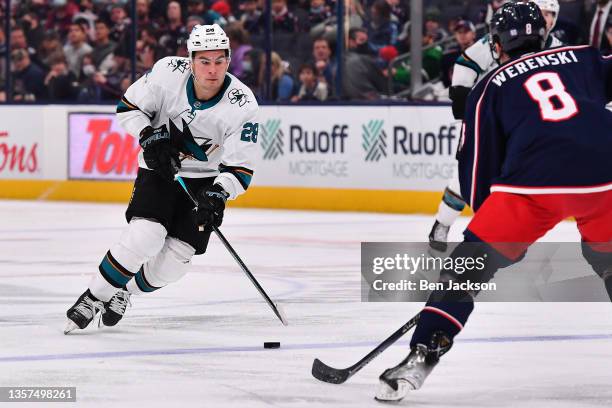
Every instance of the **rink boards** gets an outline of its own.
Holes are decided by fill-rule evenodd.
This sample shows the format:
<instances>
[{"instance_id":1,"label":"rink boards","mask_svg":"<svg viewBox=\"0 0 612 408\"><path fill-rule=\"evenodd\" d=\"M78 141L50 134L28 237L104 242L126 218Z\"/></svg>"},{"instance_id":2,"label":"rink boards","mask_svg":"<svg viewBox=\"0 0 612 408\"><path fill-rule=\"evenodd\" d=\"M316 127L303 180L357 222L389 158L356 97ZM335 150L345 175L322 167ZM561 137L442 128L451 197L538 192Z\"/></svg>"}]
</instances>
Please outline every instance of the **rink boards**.
<instances>
[{"instance_id":1,"label":"rink boards","mask_svg":"<svg viewBox=\"0 0 612 408\"><path fill-rule=\"evenodd\" d=\"M431 213L436 210L443 189L456 170L455 157L461 130L461 123L453 119L448 106L263 106L257 135L258 153L256 170L249 192L235 202L236 206L268 208ZM131 180L135 177L139 147L136 138L126 133L117 123L113 106L5 106L1 107L0 144L0 198L125 202L131 194Z\"/></svg>"}]
</instances>

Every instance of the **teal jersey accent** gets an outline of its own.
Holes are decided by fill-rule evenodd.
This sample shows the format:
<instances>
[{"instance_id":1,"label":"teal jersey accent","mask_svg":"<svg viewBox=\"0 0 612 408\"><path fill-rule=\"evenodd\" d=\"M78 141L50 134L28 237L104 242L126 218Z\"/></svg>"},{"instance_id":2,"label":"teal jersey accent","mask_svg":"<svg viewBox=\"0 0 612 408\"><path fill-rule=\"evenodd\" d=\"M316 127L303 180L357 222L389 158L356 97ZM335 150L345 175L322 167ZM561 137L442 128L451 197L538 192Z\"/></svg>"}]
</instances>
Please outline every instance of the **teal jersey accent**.
<instances>
[{"instance_id":1,"label":"teal jersey accent","mask_svg":"<svg viewBox=\"0 0 612 408\"><path fill-rule=\"evenodd\" d=\"M228 75L226 75L222 86L220 91L212 98L206 101L202 101L197 99L195 95L195 91L193 79L193 76L189 76L186 86L188 101L193 111L198 110L203 110L208 109L213 107L220 101L230 85L232 80Z\"/></svg>"},{"instance_id":2,"label":"teal jersey accent","mask_svg":"<svg viewBox=\"0 0 612 408\"><path fill-rule=\"evenodd\" d=\"M483 71L476 63L470 60L465 58L463 54L457 58L456 63L457 64L464 66L473 70L478 74L480 75Z\"/></svg>"}]
</instances>

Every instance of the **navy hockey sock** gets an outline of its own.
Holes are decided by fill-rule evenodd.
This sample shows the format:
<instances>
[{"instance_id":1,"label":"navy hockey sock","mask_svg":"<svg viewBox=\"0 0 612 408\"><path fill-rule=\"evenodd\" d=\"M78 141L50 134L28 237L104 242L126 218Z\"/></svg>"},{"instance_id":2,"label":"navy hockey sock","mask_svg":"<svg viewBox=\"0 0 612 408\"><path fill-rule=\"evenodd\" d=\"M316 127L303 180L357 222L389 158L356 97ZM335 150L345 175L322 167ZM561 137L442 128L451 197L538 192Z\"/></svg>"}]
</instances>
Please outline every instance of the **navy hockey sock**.
<instances>
[{"instance_id":1,"label":"navy hockey sock","mask_svg":"<svg viewBox=\"0 0 612 408\"><path fill-rule=\"evenodd\" d=\"M474 303L471 297L467 292L461 291L433 291L419 318L419 322L411 339L410 346L413 347L417 344L429 344L431 338L434 333L441 330L447 334L451 340L462 330L469 316L474 308ZM441 301L436 301L436 299L441 299Z\"/></svg>"}]
</instances>

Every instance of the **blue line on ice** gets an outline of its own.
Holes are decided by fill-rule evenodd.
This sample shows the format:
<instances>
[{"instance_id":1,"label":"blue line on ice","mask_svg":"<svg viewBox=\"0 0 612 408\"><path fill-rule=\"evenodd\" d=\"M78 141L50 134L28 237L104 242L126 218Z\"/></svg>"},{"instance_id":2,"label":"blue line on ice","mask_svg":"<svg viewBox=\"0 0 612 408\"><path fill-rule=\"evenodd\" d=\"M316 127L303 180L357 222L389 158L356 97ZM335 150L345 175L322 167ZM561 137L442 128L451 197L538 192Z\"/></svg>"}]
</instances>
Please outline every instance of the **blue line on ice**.
<instances>
[{"instance_id":1,"label":"blue line on ice","mask_svg":"<svg viewBox=\"0 0 612 408\"><path fill-rule=\"evenodd\" d=\"M69 360L111 358L153 356L176 355L205 354L236 352L259 352L264 351L262 346L238 346L234 347L212 347L177 349L145 350L99 352L91 353L77 353L0 357L0 363L16 362L59 360ZM612 334L592 334L588 335L560 335L538 336L516 336L457 339L458 343L503 343L526 342L569 341L600 340L612 340ZM281 350L333 349L352 347L374 347L377 343L366 341L361 342L341 343L284 344Z\"/></svg>"}]
</instances>

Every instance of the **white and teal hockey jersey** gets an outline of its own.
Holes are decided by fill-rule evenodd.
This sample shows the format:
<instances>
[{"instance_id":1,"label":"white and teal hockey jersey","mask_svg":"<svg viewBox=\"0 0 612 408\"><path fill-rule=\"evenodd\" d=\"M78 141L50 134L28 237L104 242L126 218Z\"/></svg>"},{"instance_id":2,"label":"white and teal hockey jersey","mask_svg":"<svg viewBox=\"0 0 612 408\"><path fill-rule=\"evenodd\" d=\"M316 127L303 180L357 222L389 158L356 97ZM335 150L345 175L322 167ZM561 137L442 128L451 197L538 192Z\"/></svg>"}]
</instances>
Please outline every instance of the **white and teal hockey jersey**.
<instances>
[{"instance_id":1,"label":"white and teal hockey jersey","mask_svg":"<svg viewBox=\"0 0 612 408\"><path fill-rule=\"evenodd\" d=\"M216 177L215 182L220 184L230 194L230 198L234 199L248 188L254 172L254 163L259 124L258 115L258 104L251 90L233 75L227 73L221 91L210 100L202 101L195 98L194 85L188 58L167 57L158 61L150 72L143 76L130 86L117 106L117 116L120 123L126 131L137 137L146 126L158 127L166 125L170 133L172 142L180 152L181 168L179 175L186 177ZM139 158L139 167L147 168L141 152Z\"/></svg>"},{"instance_id":2,"label":"white and teal hockey jersey","mask_svg":"<svg viewBox=\"0 0 612 408\"><path fill-rule=\"evenodd\" d=\"M489 44L489 35L487 34L481 38L465 50L458 58L454 66L451 86L461 86L471 88L477 84L484 76L492 70L499 66L492 56ZM544 48L556 48L564 44L554 36L549 35Z\"/></svg>"}]
</instances>

